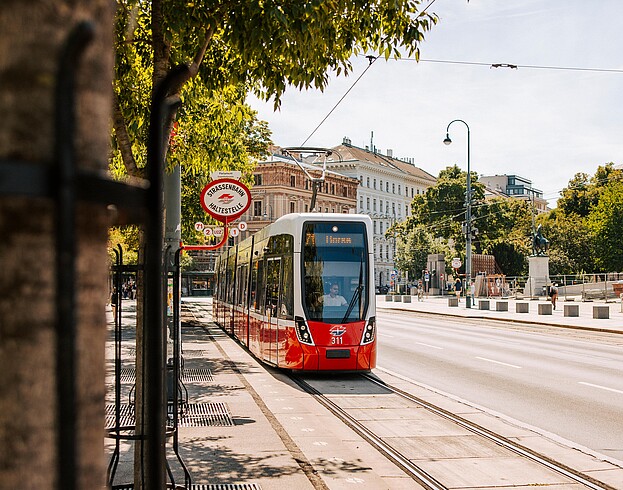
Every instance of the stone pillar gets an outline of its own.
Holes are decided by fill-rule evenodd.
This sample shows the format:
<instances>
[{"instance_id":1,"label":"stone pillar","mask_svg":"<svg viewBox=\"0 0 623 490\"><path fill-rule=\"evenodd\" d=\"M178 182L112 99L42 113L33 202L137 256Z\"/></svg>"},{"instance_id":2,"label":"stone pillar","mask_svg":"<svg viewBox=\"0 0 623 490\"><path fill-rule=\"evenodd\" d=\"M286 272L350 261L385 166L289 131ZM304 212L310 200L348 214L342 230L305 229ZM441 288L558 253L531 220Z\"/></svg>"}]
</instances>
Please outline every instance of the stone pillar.
<instances>
[{"instance_id":1,"label":"stone pillar","mask_svg":"<svg viewBox=\"0 0 623 490\"><path fill-rule=\"evenodd\" d=\"M524 296L541 296L545 293L543 288L550 284L549 271L549 256L529 256L529 277L524 289Z\"/></svg>"}]
</instances>

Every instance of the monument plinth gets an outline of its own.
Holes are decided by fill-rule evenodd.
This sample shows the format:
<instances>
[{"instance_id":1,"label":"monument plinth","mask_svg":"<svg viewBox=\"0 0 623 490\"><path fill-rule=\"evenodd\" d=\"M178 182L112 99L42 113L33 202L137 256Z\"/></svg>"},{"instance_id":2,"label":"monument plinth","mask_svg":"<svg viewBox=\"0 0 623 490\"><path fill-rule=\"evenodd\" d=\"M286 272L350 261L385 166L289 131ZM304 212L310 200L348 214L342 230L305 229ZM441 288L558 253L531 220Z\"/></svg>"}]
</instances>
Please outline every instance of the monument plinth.
<instances>
[{"instance_id":1,"label":"monument plinth","mask_svg":"<svg viewBox=\"0 0 623 490\"><path fill-rule=\"evenodd\" d=\"M545 255L529 256L529 276L524 289L524 296L543 296L546 292L546 286L550 285L549 270L549 257Z\"/></svg>"}]
</instances>

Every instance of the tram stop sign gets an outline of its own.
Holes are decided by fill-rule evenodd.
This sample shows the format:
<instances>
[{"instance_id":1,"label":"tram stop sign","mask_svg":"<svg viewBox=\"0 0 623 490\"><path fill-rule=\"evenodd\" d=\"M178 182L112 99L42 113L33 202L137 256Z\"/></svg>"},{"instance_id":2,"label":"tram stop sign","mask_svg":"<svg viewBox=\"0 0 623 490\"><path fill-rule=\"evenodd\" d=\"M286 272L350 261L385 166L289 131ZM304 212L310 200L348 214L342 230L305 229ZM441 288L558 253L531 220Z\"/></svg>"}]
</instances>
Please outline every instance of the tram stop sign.
<instances>
[{"instance_id":1,"label":"tram stop sign","mask_svg":"<svg viewBox=\"0 0 623 490\"><path fill-rule=\"evenodd\" d=\"M461 258L453 258L451 264L452 268L457 269L458 269L461 267L462 263L460 259Z\"/></svg>"},{"instance_id":2,"label":"tram stop sign","mask_svg":"<svg viewBox=\"0 0 623 490\"><path fill-rule=\"evenodd\" d=\"M251 203L251 194L248 188L244 184L237 180L229 178L221 178L213 181L206 185L201 193L201 204L204 210L211 216L217 220L223 222L230 222L241 216L249 207Z\"/></svg>"}]
</instances>

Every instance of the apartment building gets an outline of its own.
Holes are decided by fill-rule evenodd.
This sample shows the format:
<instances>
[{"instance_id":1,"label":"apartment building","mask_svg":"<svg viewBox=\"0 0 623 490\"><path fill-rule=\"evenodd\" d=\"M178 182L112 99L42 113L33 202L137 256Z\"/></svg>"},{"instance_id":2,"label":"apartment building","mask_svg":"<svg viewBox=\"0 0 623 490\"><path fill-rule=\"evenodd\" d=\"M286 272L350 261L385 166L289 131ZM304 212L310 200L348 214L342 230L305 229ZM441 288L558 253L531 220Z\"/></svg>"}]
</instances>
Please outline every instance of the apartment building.
<instances>
[{"instance_id":1,"label":"apartment building","mask_svg":"<svg viewBox=\"0 0 623 490\"><path fill-rule=\"evenodd\" d=\"M359 185L357 191L357 213L367 214L372 218L375 256L375 286L390 286L394 283L405 284L410 280L407 276L396 269L394 261L396 245L394 240L384 235L394 223L404 221L411 213L411 203L414 197L425 192L428 187L435 185L436 181L435 177L414 165L412 159L394 159L392 149L383 154L375 148L361 148L354 146L348 138L344 138L342 144L333 148L333 153L327 161L327 168L337 173L357 179Z\"/></svg>"},{"instance_id":2,"label":"apartment building","mask_svg":"<svg viewBox=\"0 0 623 490\"><path fill-rule=\"evenodd\" d=\"M536 213L543 213L548 211L547 202L543 197L543 192L533 187L532 183L529 179L516 175L499 175L487 176L483 175L478 178L480 182L486 185L487 189L485 197L492 196L499 196L515 198L528 201L534 206Z\"/></svg>"}]
</instances>

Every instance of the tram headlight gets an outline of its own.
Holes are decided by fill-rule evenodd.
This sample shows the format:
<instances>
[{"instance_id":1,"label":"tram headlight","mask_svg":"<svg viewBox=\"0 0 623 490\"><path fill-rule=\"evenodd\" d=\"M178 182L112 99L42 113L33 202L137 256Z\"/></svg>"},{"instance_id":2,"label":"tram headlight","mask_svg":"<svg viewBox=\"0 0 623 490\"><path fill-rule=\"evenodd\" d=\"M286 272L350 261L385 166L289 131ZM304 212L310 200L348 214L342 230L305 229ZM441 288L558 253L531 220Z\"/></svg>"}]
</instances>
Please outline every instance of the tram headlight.
<instances>
[{"instance_id":1,"label":"tram headlight","mask_svg":"<svg viewBox=\"0 0 623 490\"><path fill-rule=\"evenodd\" d=\"M375 317L371 317L368 321L364 331L362 340L361 345L369 344L375 340L376 332L376 322Z\"/></svg>"},{"instance_id":2,"label":"tram headlight","mask_svg":"<svg viewBox=\"0 0 623 490\"><path fill-rule=\"evenodd\" d=\"M302 317L295 317L296 329L297 338L301 343L309 345L314 345L314 342L308 327L305 321Z\"/></svg>"}]
</instances>

